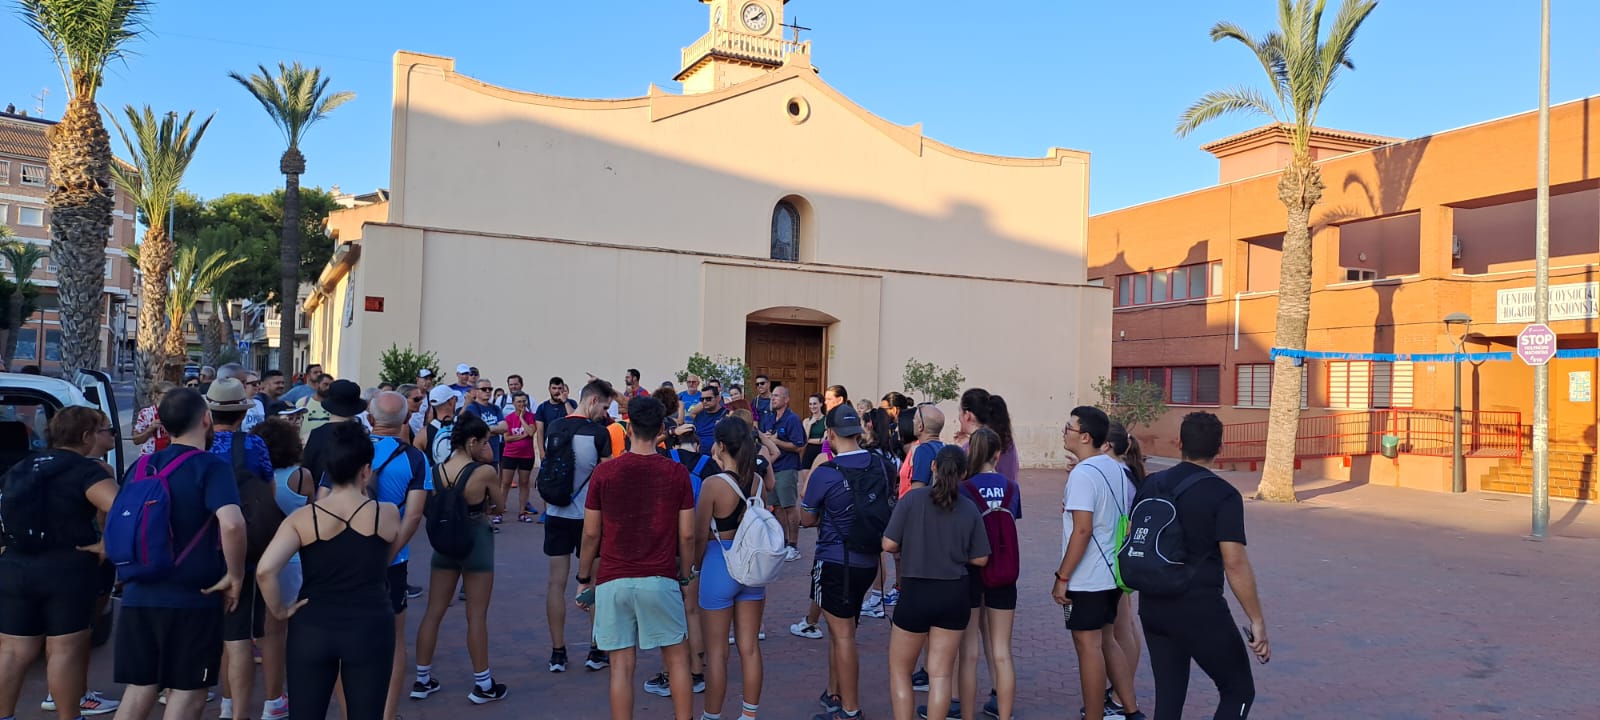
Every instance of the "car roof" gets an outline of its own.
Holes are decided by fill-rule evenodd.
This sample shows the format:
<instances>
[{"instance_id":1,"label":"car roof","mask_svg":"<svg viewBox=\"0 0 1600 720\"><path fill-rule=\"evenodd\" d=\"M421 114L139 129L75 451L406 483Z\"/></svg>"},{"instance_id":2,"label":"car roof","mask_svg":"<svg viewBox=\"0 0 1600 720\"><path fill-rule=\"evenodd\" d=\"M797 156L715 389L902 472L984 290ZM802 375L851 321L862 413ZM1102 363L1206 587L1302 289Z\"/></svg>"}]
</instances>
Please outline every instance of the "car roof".
<instances>
[{"instance_id":1,"label":"car roof","mask_svg":"<svg viewBox=\"0 0 1600 720\"><path fill-rule=\"evenodd\" d=\"M59 400L63 406L84 405L87 401L79 388L72 383L62 379L38 375L15 373L0 373L0 394L9 389L26 389L50 395Z\"/></svg>"}]
</instances>

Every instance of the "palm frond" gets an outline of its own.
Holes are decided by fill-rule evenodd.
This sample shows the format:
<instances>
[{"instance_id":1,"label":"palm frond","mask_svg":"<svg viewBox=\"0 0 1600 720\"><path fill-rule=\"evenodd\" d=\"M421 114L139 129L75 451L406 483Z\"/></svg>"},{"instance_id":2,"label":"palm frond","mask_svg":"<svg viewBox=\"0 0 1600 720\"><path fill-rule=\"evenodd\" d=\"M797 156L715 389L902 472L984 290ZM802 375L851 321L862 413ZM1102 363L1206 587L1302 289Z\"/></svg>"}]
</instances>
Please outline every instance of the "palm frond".
<instances>
[{"instance_id":1,"label":"palm frond","mask_svg":"<svg viewBox=\"0 0 1600 720\"><path fill-rule=\"evenodd\" d=\"M22 19L41 39L52 52L65 86L72 95L93 95L100 85L106 65L126 57L128 44L144 30L153 6L152 0L17 0L17 7Z\"/></svg>"},{"instance_id":2,"label":"palm frond","mask_svg":"<svg viewBox=\"0 0 1600 720\"><path fill-rule=\"evenodd\" d=\"M263 107L282 132L290 148L297 148L307 129L356 96L353 91L337 91L329 94L327 89L330 79L323 77L319 67L306 67L297 62L287 64L280 62L276 75L264 65L258 67L259 72L247 76L232 71L228 75L246 89Z\"/></svg>"},{"instance_id":3,"label":"palm frond","mask_svg":"<svg viewBox=\"0 0 1600 720\"><path fill-rule=\"evenodd\" d=\"M48 250L43 246L16 240L9 240L0 245L0 254L11 267L15 284L19 287L28 282L39 263L48 257Z\"/></svg>"},{"instance_id":4,"label":"palm frond","mask_svg":"<svg viewBox=\"0 0 1600 720\"><path fill-rule=\"evenodd\" d=\"M1214 42L1231 39L1243 44L1255 54L1265 73L1280 106L1284 104L1287 85L1285 64L1282 54L1282 40L1278 33L1274 32L1268 34L1259 40L1238 24L1222 20L1213 27L1210 34Z\"/></svg>"},{"instance_id":5,"label":"palm frond","mask_svg":"<svg viewBox=\"0 0 1600 720\"><path fill-rule=\"evenodd\" d=\"M127 128L112 116L113 123L133 162L133 170L114 163L112 168L115 181L134 201L136 205L146 216L151 227L166 229L167 215L174 203L184 175L196 153L198 145L214 115L207 117L194 126L194 111L189 111L179 123L177 113L167 113L158 118L148 104L141 111L129 104L125 109Z\"/></svg>"},{"instance_id":6,"label":"palm frond","mask_svg":"<svg viewBox=\"0 0 1600 720\"><path fill-rule=\"evenodd\" d=\"M1185 137L1200 126L1221 115L1239 112L1253 113L1263 115L1276 121L1277 117L1275 109L1259 91L1245 87L1237 87L1226 90L1212 91L1203 96L1181 114L1175 132L1180 137Z\"/></svg>"},{"instance_id":7,"label":"palm frond","mask_svg":"<svg viewBox=\"0 0 1600 720\"><path fill-rule=\"evenodd\" d=\"M1320 62L1323 75L1321 82L1323 96L1317 104L1318 108L1335 83L1338 75L1344 69L1354 70L1355 66L1350 56L1350 51L1360 26L1377 6L1377 0L1346 0L1341 6L1329 30L1320 53Z\"/></svg>"},{"instance_id":8,"label":"palm frond","mask_svg":"<svg viewBox=\"0 0 1600 720\"><path fill-rule=\"evenodd\" d=\"M174 326L181 326L185 316L203 296L212 291L225 273L243 263L246 259L239 257L229 257L227 252L216 250L201 258L198 249L192 246L179 247L174 259L166 310L169 322Z\"/></svg>"}]
</instances>

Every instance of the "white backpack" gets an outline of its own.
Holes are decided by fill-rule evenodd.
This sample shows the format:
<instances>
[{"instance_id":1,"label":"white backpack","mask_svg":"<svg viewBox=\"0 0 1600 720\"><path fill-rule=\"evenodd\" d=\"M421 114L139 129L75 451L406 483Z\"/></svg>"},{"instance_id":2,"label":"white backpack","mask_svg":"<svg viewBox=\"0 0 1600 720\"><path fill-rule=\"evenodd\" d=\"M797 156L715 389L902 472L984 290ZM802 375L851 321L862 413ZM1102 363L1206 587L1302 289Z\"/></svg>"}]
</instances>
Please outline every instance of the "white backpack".
<instances>
[{"instance_id":1,"label":"white backpack","mask_svg":"<svg viewBox=\"0 0 1600 720\"><path fill-rule=\"evenodd\" d=\"M744 496L743 491L727 473L718 475L747 502L744 515L730 545L715 537L716 528L713 522L711 541L720 543L728 574L736 582L747 587L763 587L775 580L785 563L786 549L785 534L779 521L757 498Z\"/></svg>"}]
</instances>

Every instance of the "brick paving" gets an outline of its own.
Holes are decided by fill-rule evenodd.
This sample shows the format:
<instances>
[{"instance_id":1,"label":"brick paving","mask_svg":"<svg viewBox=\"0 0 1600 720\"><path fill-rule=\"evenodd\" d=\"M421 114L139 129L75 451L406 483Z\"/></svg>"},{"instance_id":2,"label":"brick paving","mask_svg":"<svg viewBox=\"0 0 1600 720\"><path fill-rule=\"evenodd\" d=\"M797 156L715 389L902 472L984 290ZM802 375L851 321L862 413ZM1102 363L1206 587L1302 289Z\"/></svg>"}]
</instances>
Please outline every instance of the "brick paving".
<instances>
[{"instance_id":1,"label":"brick paving","mask_svg":"<svg viewBox=\"0 0 1600 720\"><path fill-rule=\"evenodd\" d=\"M1310 483L1306 502L1291 506L1247 502L1247 527L1274 650L1273 663L1255 668L1259 694L1255 715L1264 718L1600 718L1594 671L1600 635L1593 611L1600 592L1600 515L1592 506L1556 503L1551 540L1526 541L1527 499L1474 493L1460 496L1371 487ZM459 605L446 619L435 671L445 690L424 702L407 704L402 711L408 719L607 718L607 671L589 674L580 667L556 677L543 671L549 650L543 611L546 563L540 552L541 526L508 525L497 541L498 579L491 613L493 666L497 679L510 685L510 699L491 706L472 707L464 697L471 678L462 637L466 626ZM1019 672L1019 719L1071 718L1079 705L1073 650L1048 593L1060 541L1059 499L1065 475L1057 470L1024 472L1024 577L1015 635ZM786 629L806 609L805 561L800 561L768 591L764 718L810 718L825 680L827 642L792 637ZM887 620L865 620L860 635L864 708L873 719L889 717L886 670ZM1196 671L1187 707L1188 717L1209 717L1217 696L1208 681ZM43 695L42 665L30 672L18 718L47 717L34 703ZM108 647L95 652L90 685L115 697ZM638 718L670 718L670 702L639 692L635 697ZM586 637L587 620L575 611L568 616L568 638ZM1147 666L1136 681L1143 704L1154 703ZM637 683L659 667L654 653L643 655ZM1226 475L1248 493L1255 480L1240 472ZM730 700L736 716L738 672L734 654ZM574 662L585 651L569 641Z\"/></svg>"}]
</instances>

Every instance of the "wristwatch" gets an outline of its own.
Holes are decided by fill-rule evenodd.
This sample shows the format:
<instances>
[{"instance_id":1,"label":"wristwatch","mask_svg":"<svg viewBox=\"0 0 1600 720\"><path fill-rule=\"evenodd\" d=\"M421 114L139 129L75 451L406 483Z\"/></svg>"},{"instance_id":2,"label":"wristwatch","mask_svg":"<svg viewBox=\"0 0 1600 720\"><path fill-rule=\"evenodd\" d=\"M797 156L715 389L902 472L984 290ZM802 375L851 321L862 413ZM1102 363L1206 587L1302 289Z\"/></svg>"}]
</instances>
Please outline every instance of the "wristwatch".
<instances>
[{"instance_id":1,"label":"wristwatch","mask_svg":"<svg viewBox=\"0 0 1600 720\"><path fill-rule=\"evenodd\" d=\"M1060 575L1058 571L1053 571L1053 575L1058 583L1063 583L1068 582L1068 578L1065 578Z\"/></svg>"},{"instance_id":2,"label":"wristwatch","mask_svg":"<svg viewBox=\"0 0 1600 720\"><path fill-rule=\"evenodd\" d=\"M580 576L576 576L575 579L580 585L587 585L592 582L592 578L587 578Z\"/></svg>"}]
</instances>

